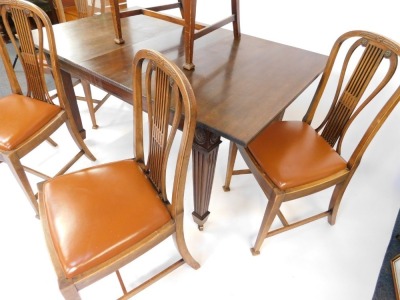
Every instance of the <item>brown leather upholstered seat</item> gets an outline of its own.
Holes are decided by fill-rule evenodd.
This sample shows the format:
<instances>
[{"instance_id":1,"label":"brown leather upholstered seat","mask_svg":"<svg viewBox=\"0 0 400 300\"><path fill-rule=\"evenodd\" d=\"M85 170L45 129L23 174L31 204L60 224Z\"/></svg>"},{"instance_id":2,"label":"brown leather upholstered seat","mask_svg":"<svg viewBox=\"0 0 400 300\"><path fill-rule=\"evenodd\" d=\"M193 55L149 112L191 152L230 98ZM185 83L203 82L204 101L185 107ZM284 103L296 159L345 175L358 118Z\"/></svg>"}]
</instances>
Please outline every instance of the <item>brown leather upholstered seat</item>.
<instances>
[{"instance_id":1,"label":"brown leather upholstered seat","mask_svg":"<svg viewBox=\"0 0 400 300\"><path fill-rule=\"evenodd\" d=\"M309 125L300 121L280 121L272 124L265 130L253 141L248 146L249 150L257 162L264 170L268 170L268 176L279 188L283 190L302 185L325 178L341 171L346 170L347 162Z\"/></svg>"},{"instance_id":2,"label":"brown leather upholstered seat","mask_svg":"<svg viewBox=\"0 0 400 300\"><path fill-rule=\"evenodd\" d=\"M135 160L127 160L114 163L106 164L75 172L52 179L46 182L43 187L43 206L48 220L52 240L57 247L56 251L67 278L72 278L109 259L119 254L125 249L139 242L167 223L172 219L168 210ZM64 187L74 187L69 190Z\"/></svg>"}]
</instances>

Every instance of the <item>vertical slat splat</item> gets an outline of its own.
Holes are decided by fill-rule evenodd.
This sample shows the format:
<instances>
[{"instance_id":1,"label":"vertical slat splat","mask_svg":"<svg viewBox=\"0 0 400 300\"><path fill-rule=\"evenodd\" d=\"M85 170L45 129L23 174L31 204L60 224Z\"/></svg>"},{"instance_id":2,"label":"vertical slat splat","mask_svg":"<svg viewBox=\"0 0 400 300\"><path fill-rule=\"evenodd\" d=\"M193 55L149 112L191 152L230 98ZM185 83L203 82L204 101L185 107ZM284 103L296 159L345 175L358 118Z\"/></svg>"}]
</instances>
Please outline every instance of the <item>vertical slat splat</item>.
<instances>
[{"instance_id":1,"label":"vertical slat splat","mask_svg":"<svg viewBox=\"0 0 400 300\"><path fill-rule=\"evenodd\" d=\"M171 100L171 90L169 77L160 69L156 68L154 72L155 89L154 96L151 108L152 111L150 141L149 149L148 166L149 177L161 193L162 190L162 175L166 166L164 166L164 158L166 154L168 133L169 115Z\"/></svg>"},{"instance_id":2,"label":"vertical slat splat","mask_svg":"<svg viewBox=\"0 0 400 300\"><path fill-rule=\"evenodd\" d=\"M365 90L379 66L384 56L384 52L379 48L369 44L366 48L361 56L359 61L336 105L328 116L328 120L321 135L333 146L338 140L343 129L355 110L361 99Z\"/></svg>"},{"instance_id":3,"label":"vertical slat splat","mask_svg":"<svg viewBox=\"0 0 400 300\"><path fill-rule=\"evenodd\" d=\"M37 99L51 103L46 84L44 74L44 70L43 66L45 58L43 50L43 26L38 18L34 18L21 9L14 8L12 13L15 20L15 27L19 46L18 55L22 57L21 62L25 71L27 83L27 95ZM32 27L37 28L39 35L39 43L38 50L35 46L31 32Z\"/></svg>"}]
</instances>

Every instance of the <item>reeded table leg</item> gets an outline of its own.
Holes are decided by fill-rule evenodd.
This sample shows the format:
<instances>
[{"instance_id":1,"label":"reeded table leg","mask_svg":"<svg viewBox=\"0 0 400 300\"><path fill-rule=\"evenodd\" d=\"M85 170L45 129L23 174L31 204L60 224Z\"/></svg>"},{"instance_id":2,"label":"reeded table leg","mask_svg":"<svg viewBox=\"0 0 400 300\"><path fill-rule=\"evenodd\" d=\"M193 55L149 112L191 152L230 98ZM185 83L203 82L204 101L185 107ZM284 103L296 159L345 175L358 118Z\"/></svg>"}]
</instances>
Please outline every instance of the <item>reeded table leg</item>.
<instances>
[{"instance_id":1,"label":"reeded table leg","mask_svg":"<svg viewBox=\"0 0 400 300\"><path fill-rule=\"evenodd\" d=\"M221 141L220 136L201 128L196 128L195 136L192 151L193 164L194 206L193 219L198 225L199 230L203 230L204 225L210 213L208 210L215 170L216 161L218 152L219 145Z\"/></svg>"}]
</instances>

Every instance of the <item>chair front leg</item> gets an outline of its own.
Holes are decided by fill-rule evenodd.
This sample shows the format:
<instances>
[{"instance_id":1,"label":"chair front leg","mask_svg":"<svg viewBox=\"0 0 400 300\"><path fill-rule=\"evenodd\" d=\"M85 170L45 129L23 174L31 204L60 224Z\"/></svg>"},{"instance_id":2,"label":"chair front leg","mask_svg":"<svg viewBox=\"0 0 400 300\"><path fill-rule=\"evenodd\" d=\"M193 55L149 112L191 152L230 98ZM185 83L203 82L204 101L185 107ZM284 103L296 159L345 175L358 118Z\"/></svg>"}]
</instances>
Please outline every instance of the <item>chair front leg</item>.
<instances>
[{"instance_id":1,"label":"chair front leg","mask_svg":"<svg viewBox=\"0 0 400 300\"><path fill-rule=\"evenodd\" d=\"M235 143L231 141L229 147L229 151L227 167L226 174L225 183L223 187L223 189L225 192L230 191L230 184L233 173L234 166L237 154L238 149Z\"/></svg>"},{"instance_id":2,"label":"chair front leg","mask_svg":"<svg viewBox=\"0 0 400 300\"><path fill-rule=\"evenodd\" d=\"M284 198L284 195L275 195L273 198L269 199L265 212L259 232L254 246L251 250L252 254L255 255L259 255L260 253L260 249L262 245L265 238L266 238L273 221L278 213L281 205Z\"/></svg>"},{"instance_id":3,"label":"chair front leg","mask_svg":"<svg viewBox=\"0 0 400 300\"><path fill-rule=\"evenodd\" d=\"M97 129L98 127L96 120L94 106L94 102L92 96L90 84L89 82L85 80L81 80L81 84L83 88L84 92L84 96L87 103L90 116L92 123L92 127L93 129Z\"/></svg>"}]
</instances>

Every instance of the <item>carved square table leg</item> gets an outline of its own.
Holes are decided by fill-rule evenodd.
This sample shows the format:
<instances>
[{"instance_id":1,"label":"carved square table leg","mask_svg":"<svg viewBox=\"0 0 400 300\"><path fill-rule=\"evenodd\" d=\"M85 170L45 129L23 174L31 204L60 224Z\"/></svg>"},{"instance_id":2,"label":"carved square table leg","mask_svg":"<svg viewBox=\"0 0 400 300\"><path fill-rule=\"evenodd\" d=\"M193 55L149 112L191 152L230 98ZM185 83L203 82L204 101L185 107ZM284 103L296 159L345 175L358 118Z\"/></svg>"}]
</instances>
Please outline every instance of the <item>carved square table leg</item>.
<instances>
[{"instance_id":1,"label":"carved square table leg","mask_svg":"<svg viewBox=\"0 0 400 300\"><path fill-rule=\"evenodd\" d=\"M212 187L219 145L221 142L220 136L201 128L196 128L194 142L192 148L193 170L193 182L194 204L194 212L192 213L194 221L198 224L199 230L203 230L206 221L210 213L208 210L209 206Z\"/></svg>"}]
</instances>

